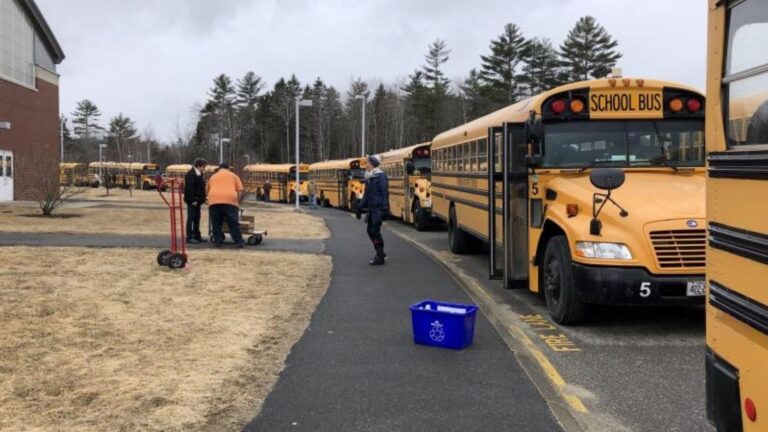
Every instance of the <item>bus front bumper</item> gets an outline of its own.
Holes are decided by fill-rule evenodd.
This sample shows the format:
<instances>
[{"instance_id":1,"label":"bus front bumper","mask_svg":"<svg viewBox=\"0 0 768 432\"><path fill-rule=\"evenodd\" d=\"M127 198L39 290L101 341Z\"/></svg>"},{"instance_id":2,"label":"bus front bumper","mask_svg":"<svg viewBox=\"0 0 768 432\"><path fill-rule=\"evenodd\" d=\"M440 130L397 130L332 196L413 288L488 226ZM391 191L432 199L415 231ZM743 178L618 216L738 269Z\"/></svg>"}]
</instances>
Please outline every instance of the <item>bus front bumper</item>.
<instances>
[{"instance_id":1,"label":"bus front bumper","mask_svg":"<svg viewBox=\"0 0 768 432\"><path fill-rule=\"evenodd\" d=\"M600 304L628 305L671 304L704 304L704 274L699 274L664 276L654 275L642 268L620 267L594 266L573 263L573 274L580 300L587 303Z\"/></svg>"}]
</instances>

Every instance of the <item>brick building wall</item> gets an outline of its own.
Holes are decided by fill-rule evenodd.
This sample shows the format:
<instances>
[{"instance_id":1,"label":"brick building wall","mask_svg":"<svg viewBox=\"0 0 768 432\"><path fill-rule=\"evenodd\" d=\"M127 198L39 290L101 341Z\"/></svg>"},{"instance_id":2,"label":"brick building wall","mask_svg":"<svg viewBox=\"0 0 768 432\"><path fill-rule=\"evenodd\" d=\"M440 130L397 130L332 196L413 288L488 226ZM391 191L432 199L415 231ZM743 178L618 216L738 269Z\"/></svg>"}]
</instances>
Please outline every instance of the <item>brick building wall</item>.
<instances>
[{"instance_id":1,"label":"brick building wall","mask_svg":"<svg viewBox=\"0 0 768 432\"><path fill-rule=\"evenodd\" d=\"M59 160L59 97L58 76L38 67L35 90L0 78L0 121L11 121L11 130L0 130L0 150L9 150L13 152L14 160L14 200L32 200L33 176L38 175L42 167L57 169Z\"/></svg>"}]
</instances>

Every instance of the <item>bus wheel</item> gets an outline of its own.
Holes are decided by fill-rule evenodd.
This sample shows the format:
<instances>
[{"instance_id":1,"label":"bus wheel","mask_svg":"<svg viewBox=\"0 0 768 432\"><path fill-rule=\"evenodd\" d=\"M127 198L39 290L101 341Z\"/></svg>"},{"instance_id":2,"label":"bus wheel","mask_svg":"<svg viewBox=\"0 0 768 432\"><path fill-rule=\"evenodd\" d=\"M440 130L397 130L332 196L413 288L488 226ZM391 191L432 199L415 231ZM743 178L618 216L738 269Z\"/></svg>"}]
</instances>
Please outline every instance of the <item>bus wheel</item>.
<instances>
[{"instance_id":1,"label":"bus wheel","mask_svg":"<svg viewBox=\"0 0 768 432\"><path fill-rule=\"evenodd\" d=\"M559 324L578 324L584 320L586 307L579 299L572 270L572 264L569 247L565 236L554 236L548 241L543 261L543 275L542 279L545 299L550 316Z\"/></svg>"},{"instance_id":2,"label":"bus wheel","mask_svg":"<svg viewBox=\"0 0 768 432\"><path fill-rule=\"evenodd\" d=\"M150 190L151 188L150 184L148 182L144 182L142 185L142 190Z\"/></svg>"},{"instance_id":3,"label":"bus wheel","mask_svg":"<svg viewBox=\"0 0 768 432\"><path fill-rule=\"evenodd\" d=\"M429 219L428 212L420 206L420 202L416 201L413 212L413 223L417 231L425 231L428 227L429 223Z\"/></svg>"},{"instance_id":4,"label":"bus wheel","mask_svg":"<svg viewBox=\"0 0 768 432\"><path fill-rule=\"evenodd\" d=\"M358 205L358 201L357 197L353 195L353 196L350 197L350 211L354 213L355 212L357 211Z\"/></svg>"},{"instance_id":5,"label":"bus wheel","mask_svg":"<svg viewBox=\"0 0 768 432\"><path fill-rule=\"evenodd\" d=\"M296 197L295 192L291 191L289 195L289 199L288 202L290 203L294 203Z\"/></svg>"},{"instance_id":6,"label":"bus wheel","mask_svg":"<svg viewBox=\"0 0 768 432\"><path fill-rule=\"evenodd\" d=\"M449 234L449 244L451 251L455 254L464 254L468 252L470 245L470 238L468 234L459 228L455 207L451 206L449 213Z\"/></svg>"}]
</instances>

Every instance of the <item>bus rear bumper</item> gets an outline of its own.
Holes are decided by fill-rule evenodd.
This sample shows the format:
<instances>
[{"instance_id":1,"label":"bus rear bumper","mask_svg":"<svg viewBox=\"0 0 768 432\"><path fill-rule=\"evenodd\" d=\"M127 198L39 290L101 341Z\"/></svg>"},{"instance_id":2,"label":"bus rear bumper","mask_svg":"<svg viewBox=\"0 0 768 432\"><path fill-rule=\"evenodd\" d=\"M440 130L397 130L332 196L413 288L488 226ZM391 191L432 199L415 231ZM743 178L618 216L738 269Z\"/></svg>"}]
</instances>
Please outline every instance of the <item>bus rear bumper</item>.
<instances>
[{"instance_id":1,"label":"bus rear bumper","mask_svg":"<svg viewBox=\"0 0 768 432\"><path fill-rule=\"evenodd\" d=\"M573 273L580 300L587 303L600 304L628 305L673 304L704 304L704 295L688 295L689 289L689 283L695 282L702 283L704 279L704 274L665 276L653 275L643 268L591 266L573 263Z\"/></svg>"}]
</instances>

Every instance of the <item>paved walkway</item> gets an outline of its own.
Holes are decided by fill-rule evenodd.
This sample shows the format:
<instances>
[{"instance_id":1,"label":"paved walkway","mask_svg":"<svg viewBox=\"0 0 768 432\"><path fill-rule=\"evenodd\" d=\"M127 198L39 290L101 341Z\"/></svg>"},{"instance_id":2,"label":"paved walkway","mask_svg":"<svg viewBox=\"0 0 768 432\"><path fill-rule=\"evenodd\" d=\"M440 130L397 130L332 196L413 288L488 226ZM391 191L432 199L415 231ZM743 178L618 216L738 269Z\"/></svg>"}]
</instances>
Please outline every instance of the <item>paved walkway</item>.
<instances>
[{"instance_id":1,"label":"paved walkway","mask_svg":"<svg viewBox=\"0 0 768 432\"><path fill-rule=\"evenodd\" d=\"M153 248L162 249L169 247L170 241L167 235L135 235L64 233L24 233L0 232L0 246L68 246L91 247L110 247ZM284 239L274 238L267 235L261 244L254 246L247 246L242 250L257 251L273 251L321 254L324 248L323 240ZM211 249L211 243L187 245L190 250ZM234 248L233 242L227 242L223 246Z\"/></svg>"},{"instance_id":2,"label":"paved walkway","mask_svg":"<svg viewBox=\"0 0 768 432\"><path fill-rule=\"evenodd\" d=\"M251 431L462 431L470 430L555 431L560 429L545 401L531 383L512 353L482 314L478 311L474 345L463 351L452 351L413 345L408 306L424 298L467 303L471 302L453 279L431 259L385 229L384 235L389 261L386 266L372 267L366 263L373 251L365 234L363 224L336 210L321 210L333 235L326 243L326 253L333 257L334 267L330 288L314 314L309 327L287 359L286 366L260 413L244 430Z\"/></svg>"}]
</instances>

